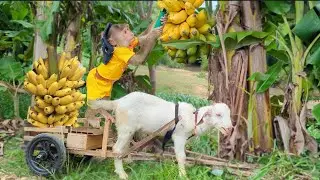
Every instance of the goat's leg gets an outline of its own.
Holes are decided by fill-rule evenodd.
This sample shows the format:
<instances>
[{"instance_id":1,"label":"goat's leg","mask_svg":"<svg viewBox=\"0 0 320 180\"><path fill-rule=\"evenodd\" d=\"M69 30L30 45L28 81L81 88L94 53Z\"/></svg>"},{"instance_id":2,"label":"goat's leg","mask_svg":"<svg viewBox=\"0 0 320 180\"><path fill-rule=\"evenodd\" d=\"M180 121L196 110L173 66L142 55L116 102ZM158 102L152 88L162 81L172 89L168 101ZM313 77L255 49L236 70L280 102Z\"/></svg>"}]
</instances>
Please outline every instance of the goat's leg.
<instances>
[{"instance_id":1,"label":"goat's leg","mask_svg":"<svg viewBox=\"0 0 320 180\"><path fill-rule=\"evenodd\" d=\"M177 136L173 135L172 138L174 142L174 148L178 164L179 168L179 176L184 177L186 177L186 172L185 168L186 156L185 151L186 137L182 136Z\"/></svg>"},{"instance_id":2,"label":"goat's leg","mask_svg":"<svg viewBox=\"0 0 320 180\"><path fill-rule=\"evenodd\" d=\"M119 155L123 153L127 150L130 143L130 139L131 139L133 134L132 132L124 131L118 131L118 136L116 144L113 147L113 152L119 154ZM119 175L120 179L127 179L128 177L128 176L124 170L123 167L123 160L117 157L114 160L115 172Z\"/></svg>"}]
</instances>

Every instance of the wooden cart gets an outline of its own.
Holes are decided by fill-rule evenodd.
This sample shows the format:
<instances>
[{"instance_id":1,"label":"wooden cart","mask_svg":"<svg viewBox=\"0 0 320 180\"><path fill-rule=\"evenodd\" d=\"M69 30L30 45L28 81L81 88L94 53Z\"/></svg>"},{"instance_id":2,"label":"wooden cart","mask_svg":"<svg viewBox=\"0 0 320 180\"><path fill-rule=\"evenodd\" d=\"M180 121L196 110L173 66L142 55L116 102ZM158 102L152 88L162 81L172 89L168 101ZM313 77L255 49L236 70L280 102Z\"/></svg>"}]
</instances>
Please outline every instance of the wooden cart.
<instances>
[{"instance_id":1,"label":"wooden cart","mask_svg":"<svg viewBox=\"0 0 320 180\"><path fill-rule=\"evenodd\" d=\"M87 127L72 128L63 126L50 128L24 127L25 134L24 135L24 141L27 146L25 146L26 160L31 171L40 176L48 176L62 169L65 161L67 153L70 154L98 157L106 158L109 157L116 157L128 158L131 160L159 160L165 158L175 160L175 156L172 150L166 151L160 154L157 154L138 152L147 145L159 135L164 133L174 124L174 120L173 120L155 132L140 141L135 143L129 150L129 151L123 154L116 154L112 152L112 147L114 143L114 139L109 137L111 130L111 120L107 118L103 129L98 129ZM229 164L226 160L194 152L187 151L187 163L192 164L203 164L213 166L223 167L227 166L233 168L241 170L246 170L254 168L254 166L247 164ZM82 122L86 119L78 119L78 122Z\"/></svg>"}]
</instances>

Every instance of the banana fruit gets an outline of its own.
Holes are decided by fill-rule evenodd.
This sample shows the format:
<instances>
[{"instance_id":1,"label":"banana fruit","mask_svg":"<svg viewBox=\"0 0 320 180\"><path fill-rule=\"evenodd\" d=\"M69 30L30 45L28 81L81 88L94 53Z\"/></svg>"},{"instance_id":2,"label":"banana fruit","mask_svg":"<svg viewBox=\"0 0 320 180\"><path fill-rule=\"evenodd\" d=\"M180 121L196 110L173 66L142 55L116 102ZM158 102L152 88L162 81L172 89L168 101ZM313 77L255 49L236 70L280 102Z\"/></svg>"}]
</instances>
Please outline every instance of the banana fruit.
<instances>
[{"instance_id":1,"label":"banana fruit","mask_svg":"<svg viewBox=\"0 0 320 180\"><path fill-rule=\"evenodd\" d=\"M33 70L26 73L24 84L24 89L35 96L35 105L28 110L28 116L27 121L34 126L41 128L59 126L78 126L80 125L76 122L79 115L79 110L85 103L86 95L81 93L78 89L84 86L85 82L82 78L86 71L86 68L82 66L77 57L72 58L65 55L67 53L63 53L59 56L58 67L59 72L56 74L49 74L48 69L49 65L48 60L40 58L36 61L33 62Z\"/></svg>"},{"instance_id":2,"label":"banana fruit","mask_svg":"<svg viewBox=\"0 0 320 180\"><path fill-rule=\"evenodd\" d=\"M159 39L161 42L187 40L200 40L206 42L216 42L216 36L212 33L213 27L217 24L214 16L209 16L205 9L198 9L204 2L204 0L158 0L157 4L160 9L166 9L168 13L168 20L164 25L162 33ZM171 47L164 46L164 48L170 58L175 61L179 63L187 63L192 64L200 60L203 64L201 56L208 56L209 52L199 45L198 45L191 48L182 50L182 49L177 50ZM73 86L78 88L78 85Z\"/></svg>"}]
</instances>

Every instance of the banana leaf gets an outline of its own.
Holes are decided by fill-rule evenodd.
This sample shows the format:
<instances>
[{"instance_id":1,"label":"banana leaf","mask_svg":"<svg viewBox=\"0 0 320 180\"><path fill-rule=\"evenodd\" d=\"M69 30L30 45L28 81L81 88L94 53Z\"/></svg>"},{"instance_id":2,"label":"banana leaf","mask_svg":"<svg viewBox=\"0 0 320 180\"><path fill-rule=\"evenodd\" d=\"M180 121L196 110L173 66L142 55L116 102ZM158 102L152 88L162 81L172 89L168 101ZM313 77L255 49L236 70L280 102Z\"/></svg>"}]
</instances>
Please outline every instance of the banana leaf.
<instances>
[{"instance_id":1,"label":"banana leaf","mask_svg":"<svg viewBox=\"0 0 320 180\"><path fill-rule=\"evenodd\" d=\"M226 48L227 49L238 49L242 47L257 43L261 41L265 38L267 37L268 33L264 32L252 31L244 31L242 32L233 32L224 34L223 36ZM215 42L206 41L190 39L186 40L178 40L170 41L162 43L162 45L167 46L174 47L178 49L182 49L184 50L197 45L210 44L213 48L217 48L217 49L221 47L220 42L220 40L217 36L217 41Z\"/></svg>"},{"instance_id":2,"label":"banana leaf","mask_svg":"<svg viewBox=\"0 0 320 180\"><path fill-rule=\"evenodd\" d=\"M189 39L187 40L176 40L165 42L162 43L163 46L168 46L173 47L179 49L185 50L189 48L194 46L201 45L205 44L205 42L200 40Z\"/></svg>"},{"instance_id":3,"label":"banana leaf","mask_svg":"<svg viewBox=\"0 0 320 180\"><path fill-rule=\"evenodd\" d=\"M111 98L112 100L121 98L122 97L126 95L127 95L127 93L124 87L123 88L119 82L118 80L117 82L115 82L114 86L113 86L111 94Z\"/></svg>"},{"instance_id":4,"label":"banana leaf","mask_svg":"<svg viewBox=\"0 0 320 180\"><path fill-rule=\"evenodd\" d=\"M320 123L320 104L318 104L314 106L312 110L312 114L319 123Z\"/></svg>"},{"instance_id":5,"label":"banana leaf","mask_svg":"<svg viewBox=\"0 0 320 180\"><path fill-rule=\"evenodd\" d=\"M267 8L272 12L279 15L283 15L290 11L291 6L290 1L264 1L264 4L265 2Z\"/></svg>"},{"instance_id":6,"label":"banana leaf","mask_svg":"<svg viewBox=\"0 0 320 180\"><path fill-rule=\"evenodd\" d=\"M263 80L258 82L257 84L256 91L258 93L262 93L264 92L275 83L278 78L279 75L281 70L282 70L282 66L285 64L281 61L278 61L277 63L271 66L265 74L265 76L263 76Z\"/></svg>"},{"instance_id":7,"label":"banana leaf","mask_svg":"<svg viewBox=\"0 0 320 180\"><path fill-rule=\"evenodd\" d=\"M141 87L146 90L149 91L152 89L152 85L151 85L149 76L145 75L138 75L134 77L135 79L135 80L139 86L140 87Z\"/></svg>"},{"instance_id":8,"label":"banana leaf","mask_svg":"<svg viewBox=\"0 0 320 180\"><path fill-rule=\"evenodd\" d=\"M314 8L308 11L298 23L294 28L293 31L301 40L308 44L310 44L315 37L320 33L320 14L318 10L317 10L315 6ZM319 6L320 6L320 5L316 5Z\"/></svg>"},{"instance_id":9,"label":"banana leaf","mask_svg":"<svg viewBox=\"0 0 320 180\"><path fill-rule=\"evenodd\" d=\"M147 61L148 66L153 66L151 65L157 64L158 61L165 55L164 50L162 46L158 44L155 48L154 47L148 56L147 59L146 63Z\"/></svg>"}]
</instances>

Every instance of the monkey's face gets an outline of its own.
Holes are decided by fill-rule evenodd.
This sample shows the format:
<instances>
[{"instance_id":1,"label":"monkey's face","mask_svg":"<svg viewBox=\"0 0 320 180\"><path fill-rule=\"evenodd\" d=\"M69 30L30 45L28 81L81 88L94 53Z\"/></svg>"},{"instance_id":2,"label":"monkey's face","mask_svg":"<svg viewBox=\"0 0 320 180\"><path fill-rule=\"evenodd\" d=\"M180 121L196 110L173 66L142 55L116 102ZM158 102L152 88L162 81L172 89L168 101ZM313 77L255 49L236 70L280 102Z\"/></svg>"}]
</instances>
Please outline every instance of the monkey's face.
<instances>
[{"instance_id":1,"label":"monkey's face","mask_svg":"<svg viewBox=\"0 0 320 180\"><path fill-rule=\"evenodd\" d=\"M128 47L130 44L133 39L134 41L134 35L130 29L128 28L130 27L126 27L122 29L123 30L118 29L113 32L111 38L110 37L109 41L113 46Z\"/></svg>"}]
</instances>

